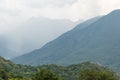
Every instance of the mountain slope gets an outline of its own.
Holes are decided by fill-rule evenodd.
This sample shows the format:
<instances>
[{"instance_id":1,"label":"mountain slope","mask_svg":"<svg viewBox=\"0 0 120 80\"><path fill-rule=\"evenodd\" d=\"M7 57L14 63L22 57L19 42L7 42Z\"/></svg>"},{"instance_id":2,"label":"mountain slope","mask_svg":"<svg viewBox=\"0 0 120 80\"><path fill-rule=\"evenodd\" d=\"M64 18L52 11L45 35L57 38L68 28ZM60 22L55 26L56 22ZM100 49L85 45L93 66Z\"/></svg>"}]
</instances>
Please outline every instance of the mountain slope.
<instances>
[{"instance_id":1,"label":"mountain slope","mask_svg":"<svg viewBox=\"0 0 120 80\"><path fill-rule=\"evenodd\" d=\"M35 49L37 49L41 47L48 42L56 38L60 35L63 34L63 33L68 31L68 30L73 28L74 26L75 28L76 23L69 20L63 20L65 19L59 20L46 18L42 17L37 17L39 18L32 18L23 23L22 22L20 26L19 24L19 27L15 29L8 33L6 33L6 35L11 43L9 44L11 48L19 53L19 55L21 55L25 53L27 53Z\"/></svg>"},{"instance_id":2,"label":"mountain slope","mask_svg":"<svg viewBox=\"0 0 120 80\"><path fill-rule=\"evenodd\" d=\"M119 52L120 44L120 36L119 38L120 32L120 10L115 10L109 14L88 25L84 28L80 28L82 24L78 25L77 27L70 31L64 34L55 40L47 44L40 49L34 51L28 54L18 57L15 59L13 59L14 62L24 64L33 64L31 65L46 64L53 63L67 65L71 64L76 63L87 61L92 61L99 62L105 65L116 68L119 64L120 57L120 50Z\"/></svg>"},{"instance_id":3,"label":"mountain slope","mask_svg":"<svg viewBox=\"0 0 120 80\"><path fill-rule=\"evenodd\" d=\"M30 52L32 53L28 55L26 54L20 57L18 57L12 60L14 61L15 59L15 63L17 60L18 64L20 62L28 61L28 60L31 62L27 62L28 64L32 62L31 59L32 61L33 57L35 57L40 54L37 54L40 52L38 51L42 49L38 49L39 50L36 50L32 52ZM75 32L85 28L89 25L101 18L102 17L97 17L90 19L80 24L71 31L65 33L65 35L68 34L70 33L71 34ZM43 47L47 46L53 42L54 44L54 41L56 42L58 39L57 39L50 42L41 48L44 49L46 49ZM37 57L47 56L49 54L41 54L43 55ZM64 36L64 33L63 35L60 37ZM24 58L24 59L23 60L23 58Z\"/></svg>"},{"instance_id":4,"label":"mountain slope","mask_svg":"<svg viewBox=\"0 0 120 80\"><path fill-rule=\"evenodd\" d=\"M10 59L17 56L21 55L25 53L27 53L35 49L37 49L41 47L48 42L52 40L57 38L59 36L65 32L67 32L67 31L72 29L77 23L78 22L73 22L69 20L65 19L51 19L43 17L33 17L27 20L23 21L20 23L16 25L11 25L6 22L2 21L7 25L8 25L8 27L3 25L1 26L4 26L0 28L0 56L2 56L6 58Z\"/></svg>"}]
</instances>

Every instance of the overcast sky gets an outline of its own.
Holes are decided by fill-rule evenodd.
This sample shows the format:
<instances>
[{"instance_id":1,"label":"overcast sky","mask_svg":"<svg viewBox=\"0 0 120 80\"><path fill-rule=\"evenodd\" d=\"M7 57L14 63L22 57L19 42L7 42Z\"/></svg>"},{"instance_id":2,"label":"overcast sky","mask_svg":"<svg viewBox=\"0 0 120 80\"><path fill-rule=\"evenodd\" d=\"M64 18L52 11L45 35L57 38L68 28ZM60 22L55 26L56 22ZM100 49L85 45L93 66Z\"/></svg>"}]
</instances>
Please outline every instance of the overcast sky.
<instances>
[{"instance_id":1,"label":"overcast sky","mask_svg":"<svg viewBox=\"0 0 120 80\"><path fill-rule=\"evenodd\" d=\"M100 15L103 15L115 9L119 9L120 7L120 0L0 0L0 33L1 33L7 30L12 29L13 26L12 27L8 25L14 25L15 25L20 23L32 17L41 17L39 16L55 19L68 19L74 21L81 20Z\"/></svg>"}]
</instances>

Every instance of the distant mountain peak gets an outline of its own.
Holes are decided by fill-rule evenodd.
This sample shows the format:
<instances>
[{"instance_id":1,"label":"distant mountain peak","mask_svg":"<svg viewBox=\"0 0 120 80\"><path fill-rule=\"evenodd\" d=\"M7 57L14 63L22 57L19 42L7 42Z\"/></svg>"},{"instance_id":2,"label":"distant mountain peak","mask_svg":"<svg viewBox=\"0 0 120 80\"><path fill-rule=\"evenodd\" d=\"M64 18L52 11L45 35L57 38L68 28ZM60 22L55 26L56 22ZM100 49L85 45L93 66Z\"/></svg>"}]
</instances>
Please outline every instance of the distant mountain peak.
<instances>
[{"instance_id":1,"label":"distant mountain peak","mask_svg":"<svg viewBox=\"0 0 120 80\"><path fill-rule=\"evenodd\" d=\"M111 11L114 12L120 12L120 9L115 9L117 10Z\"/></svg>"},{"instance_id":2,"label":"distant mountain peak","mask_svg":"<svg viewBox=\"0 0 120 80\"><path fill-rule=\"evenodd\" d=\"M120 9L117 9L113 11L109 14L114 15L118 15L119 14L120 16Z\"/></svg>"}]
</instances>

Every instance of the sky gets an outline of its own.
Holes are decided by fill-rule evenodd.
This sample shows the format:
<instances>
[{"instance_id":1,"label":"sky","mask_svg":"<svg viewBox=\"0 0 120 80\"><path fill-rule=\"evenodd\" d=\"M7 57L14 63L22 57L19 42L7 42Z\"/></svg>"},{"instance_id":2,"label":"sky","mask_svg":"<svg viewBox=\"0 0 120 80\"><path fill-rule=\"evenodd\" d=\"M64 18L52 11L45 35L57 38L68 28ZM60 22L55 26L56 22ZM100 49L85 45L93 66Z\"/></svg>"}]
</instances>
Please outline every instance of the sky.
<instances>
[{"instance_id":1,"label":"sky","mask_svg":"<svg viewBox=\"0 0 120 80\"><path fill-rule=\"evenodd\" d=\"M85 20L92 17L106 14L115 9L120 9L120 0L0 0L0 33L2 33L9 30L14 28L21 23L31 18L32 17L41 17L39 16L46 17L52 19L68 19L74 21L81 20Z\"/></svg>"}]
</instances>

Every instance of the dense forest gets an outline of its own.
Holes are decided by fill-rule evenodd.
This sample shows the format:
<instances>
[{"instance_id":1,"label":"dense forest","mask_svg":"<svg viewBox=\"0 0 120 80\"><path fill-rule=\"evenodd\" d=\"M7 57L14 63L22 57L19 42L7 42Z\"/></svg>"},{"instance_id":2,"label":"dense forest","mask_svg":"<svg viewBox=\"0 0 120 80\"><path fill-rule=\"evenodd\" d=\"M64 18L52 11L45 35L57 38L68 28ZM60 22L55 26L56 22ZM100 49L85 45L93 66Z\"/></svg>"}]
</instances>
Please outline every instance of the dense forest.
<instances>
[{"instance_id":1,"label":"dense forest","mask_svg":"<svg viewBox=\"0 0 120 80\"><path fill-rule=\"evenodd\" d=\"M118 80L119 76L119 75L108 68L96 63L90 62L86 62L79 64L67 66L60 66L53 64L49 65L35 66L24 65L16 64L12 62L1 57L0 58L0 80Z\"/></svg>"}]
</instances>

